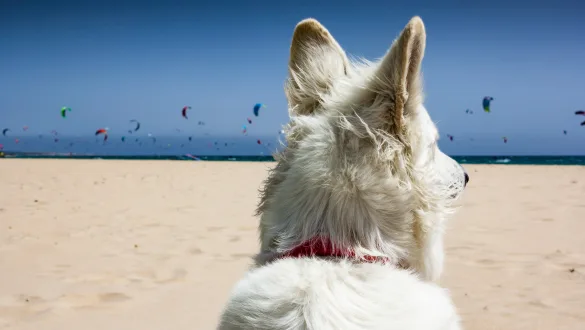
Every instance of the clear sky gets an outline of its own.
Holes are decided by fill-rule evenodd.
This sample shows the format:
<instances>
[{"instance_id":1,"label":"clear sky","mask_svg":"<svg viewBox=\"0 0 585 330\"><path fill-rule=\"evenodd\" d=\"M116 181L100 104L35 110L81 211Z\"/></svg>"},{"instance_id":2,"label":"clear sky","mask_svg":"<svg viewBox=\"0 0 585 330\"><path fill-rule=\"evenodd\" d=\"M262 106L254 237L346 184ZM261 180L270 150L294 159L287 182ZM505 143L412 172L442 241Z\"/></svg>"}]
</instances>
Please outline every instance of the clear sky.
<instances>
[{"instance_id":1,"label":"clear sky","mask_svg":"<svg viewBox=\"0 0 585 330\"><path fill-rule=\"evenodd\" d=\"M573 115L575 110L585 109L585 1L411 1L403 2L377 1L137 1L112 0L76 1L0 0L0 126L12 128L11 139L0 136L5 148L16 149L12 138L19 136L46 134L55 129L62 135L92 136L97 128L108 127L114 136L124 134L131 126L129 119L138 119L142 122L141 137L150 132L158 136L191 135L220 139L241 137L241 128L249 116L254 120L245 143L256 144L256 137L275 140L280 126L287 121L286 101L283 90L291 36L296 23L305 17L314 17L324 24L349 54L374 59L381 57L412 15L421 15L427 30L427 48L423 65L426 93L426 106L442 133L441 148L451 155L542 154L585 154L585 128L578 125L585 117ZM480 100L487 95L494 97L491 114L483 113ZM258 118L253 118L252 107L257 101L267 104ZM180 111L185 104L193 106L189 120L182 119ZM59 110L63 105L73 108L66 120L60 117ZM446 138L446 133L455 136L453 143ZM206 121L206 126L196 125L199 120ZM502 141L502 135L510 139L506 145ZM466 109L474 110L474 115L465 114ZM30 126L26 133L20 128Z\"/></svg>"}]
</instances>

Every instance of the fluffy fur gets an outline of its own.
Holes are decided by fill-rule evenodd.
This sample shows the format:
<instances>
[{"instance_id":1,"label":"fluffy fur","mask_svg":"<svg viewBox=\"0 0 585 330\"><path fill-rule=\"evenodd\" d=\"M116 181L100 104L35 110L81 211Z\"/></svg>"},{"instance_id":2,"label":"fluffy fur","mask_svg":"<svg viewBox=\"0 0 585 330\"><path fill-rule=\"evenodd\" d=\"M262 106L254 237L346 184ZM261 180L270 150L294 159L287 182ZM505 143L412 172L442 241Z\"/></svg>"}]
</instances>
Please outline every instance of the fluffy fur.
<instances>
[{"instance_id":1,"label":"fluffy fur","mask_svg":"<svg viewBox=\"0 0 585 330\"><path fill-rule=\"evenodd\" d=\"M219 329L460 329L459 318L447 292L433 283L443 271L443 237L446 216L451 213L453 201L460 195L468 178L461 166L440 151L437 145L439 135L423 104L422 78L420 70L425 48L426 33L422 19L413 17L381 60L375 63L363 60L351 61L325 27L313 19L302 20L295 28L290 52L289 75L285 88L291 119L286 130L287 147L277 156L277 163L265 183L259 205L261 249L254 266L236 286L221 318ZM358 257L365 255L390 257L396 264L363 263L348 259L322 258L287 258L270 261L275 257L316 236L326 236L338 247L353 249Z\"/></svg>"}]
</instances>

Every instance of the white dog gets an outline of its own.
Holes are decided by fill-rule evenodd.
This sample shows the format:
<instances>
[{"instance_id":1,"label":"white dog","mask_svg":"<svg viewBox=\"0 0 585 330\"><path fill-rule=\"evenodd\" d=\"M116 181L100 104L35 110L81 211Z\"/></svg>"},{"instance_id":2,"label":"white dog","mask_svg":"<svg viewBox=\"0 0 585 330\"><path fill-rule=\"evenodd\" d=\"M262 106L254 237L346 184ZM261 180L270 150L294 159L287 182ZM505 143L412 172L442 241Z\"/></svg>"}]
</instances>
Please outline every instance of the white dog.
<instances>
[{"instance_id":1,"label":"white dog","mask_svg":"<svg viewBox=\"0 0 585 330\"><path fill-rule=\"evenodd\" d=\"M419 17L413 17L379 63L362 62L352 63L327 29L314 19L303 20L295 28L290 51L289 76L285 87L291 119L287 129L287 147L276 157L278 162L266 181L259 206L261 251L257 256L255 265L236 286L220 320L219 329L397 329L406 330L429 329L460 329L460 320L447 291L432 283L440 277L443 267L443 237L446 216L451 212L453 202L461 193L469 178L462 167L438 149L437 142L439 135L423 104L422 79L420 73L426 38L424 23Z\"/></svg>"}]
</instances>

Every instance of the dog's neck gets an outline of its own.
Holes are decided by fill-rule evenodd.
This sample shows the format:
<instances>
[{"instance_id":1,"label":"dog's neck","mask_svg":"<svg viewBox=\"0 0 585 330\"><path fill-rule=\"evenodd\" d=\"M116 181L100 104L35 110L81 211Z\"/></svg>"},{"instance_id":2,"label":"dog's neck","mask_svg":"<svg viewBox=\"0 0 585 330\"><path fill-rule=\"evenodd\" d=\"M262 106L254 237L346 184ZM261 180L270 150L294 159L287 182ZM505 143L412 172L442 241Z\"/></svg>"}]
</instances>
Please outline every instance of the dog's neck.
<instances>
[{"instance_id":1,"label":"dog's neck","mask_svg":"<svg viewBox=\"0 0 585 330\"><path fill-rule=\"evenodd\" d=\"M378 263L388 265L393 265L400 268L408 268L404 262L393 260L391 258L383 256L363 255L357 256L354 250L337 246L327 238L323 237L315 237L315 238L305 241L286 252L281 254L273 253L269 256L265 258L263 263L267 263L286 258L313 258L317 257L322 258L327 258L342 259L356 262L371 263Z\"/></svg>"}]
</instances>

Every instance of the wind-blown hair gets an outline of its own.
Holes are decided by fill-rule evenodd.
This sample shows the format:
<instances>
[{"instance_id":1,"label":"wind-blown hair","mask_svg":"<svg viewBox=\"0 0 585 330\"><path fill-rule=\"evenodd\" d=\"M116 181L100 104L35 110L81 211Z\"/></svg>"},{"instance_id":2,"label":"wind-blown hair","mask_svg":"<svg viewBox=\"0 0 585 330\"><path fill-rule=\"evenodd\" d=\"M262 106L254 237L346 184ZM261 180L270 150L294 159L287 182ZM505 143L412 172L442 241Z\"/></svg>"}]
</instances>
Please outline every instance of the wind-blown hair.
<instances>
[{"instance_id":1,"label":"wind-blown hair","mask_svg":"<svg viewBox=\"0 0 585 330\"><path fill-rule=\"evenodd\" d=\"M375 63L362 59L350 60L323 27L319 32L295 31L285 90L289 103L290 122L285 129L287 146L275 156L277 163L264 183L257 212L262 217L260 226L262 250L256 261L261 264L273 254L286 252L301 242L322 235L341 247L351 247L360 255L387 256L396 260L404 260L422 275L435 280L443 267L424 265L425 242L433 232L442 233L444 216L452 212L453 201L463 189L464 179L462 168L437 148L438 133L423 105L422 77L419 71L424 49L424 28L415 25L397 39L385 57Z\"/></svg>"}]
</instances>

